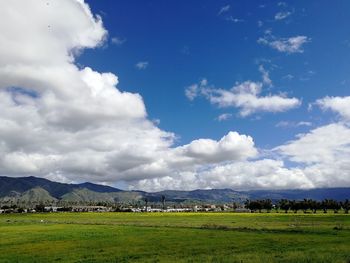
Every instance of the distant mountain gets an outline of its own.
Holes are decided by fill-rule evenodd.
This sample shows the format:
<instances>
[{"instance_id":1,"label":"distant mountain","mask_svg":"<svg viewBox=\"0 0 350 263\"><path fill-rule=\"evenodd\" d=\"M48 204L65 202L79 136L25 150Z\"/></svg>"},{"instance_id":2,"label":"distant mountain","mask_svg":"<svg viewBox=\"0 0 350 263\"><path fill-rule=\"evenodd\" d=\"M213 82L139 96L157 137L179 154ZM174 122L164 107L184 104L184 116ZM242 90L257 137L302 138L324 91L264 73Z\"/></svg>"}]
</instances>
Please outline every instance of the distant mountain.
<instances>
[{"instance_id":1,"label":"distant mountain","mask_svg":"<svg viewBox=\"0 0 350 263\"><path fill-rule=\"evenodd\" d=\"M36 203L43 202L53 202L57 201L57 199L51 196L49 192L42 188L37 186L22 193L19 193L14 191L10 192L11 193L6 196L2 197L1 200L3 202L15 203L17 202L21 203L36 202Z\"/></svg>"},{"instance_id":2,"label":"distant mountain","mask_svg":"<svg viewBox=\"0 0 350 263\"><path fill-rule=\"evenodd\" d=\"M0 177L0 203L33 202L50 202L60 200L71 202L117 202L122 203L139 202L146 198L151 202L159 202L164 194L167 202L180 203L224 203L235 202L242 203L248 199L273 199L271 200L287 199L300 200L306 198L318 200L329 199L341 200L350 199L350 188L326 188L302 190L267 190L237 191L230 189L220 189L181 191L170 190L152 193L140 191L124 191L113 187L95 184L87 182L80 184L69 184L54 182L46 179L33 177L9 178L11 177Z\"/></svg>"},{"instance_id":3,"label":"distant mountain","mask_svg":"<svg viewBox=\"0 0 350 263\"><path fill-rule=\"evenodd\" d=\"M46 179L34 177L33 176L27 177L23 177L15 178L0 176L0 197L5 196L14 191L20 193L22 193L36 187L40 187L48 192L52 197L59 198L64 195L71 192L76 189L86 188L92 191L99 192L118 192L122 190L108 186L99 185L90 183L76 184L69 184L54 182Z\"/></svg>"},{"instance_id":4,"label":"distant mountain","mask_svg":"<svg viewBox=\"0 0 350 263\"><path fill-rule=\"evenodd\" d=\"M88 189L92 191L103 193L107 193L123 191L121 190L110 186L100 185L95 184L88 182L84 183L75 185L81 188L85 188Z\"/></svg>"},{"instance_id":5,"label":"distant mountain","mask_svg":"<svg viewBox=\"0 0 350 263\"><path fill-rule=\"evenodd\" d=\"M154 193L146 193L146 195L150 201L159 201L162 195L164 195L168 201L180 202L189 201L187 200L195 201L216 202L220 203L225 202L225 203L230 202L242 202L249 198L249 196L242 192L235 191L231 189L212 189L208 190L202 190L184 191L180 191L170 190Z\"/></svg>"},{"instance_id":6,"label":"distant mountain","mask_svg":"<svg viewBox=\"0 0 350 263\"><path fill-rule=\"evenodd\" d=\"M245 192L250 196L251 199L267 199L278 200L282 199L298 200L306 198L307 199L321 200L326 199L332 199L340 201L346 199L350 199L350 188L317 188L315 189L310 189L302 190L298 189L294 190L259 190L249 191Z\"/></svg>"},{"instance_id":7,"label":"distant mountain","mask_svg":"<svg viewBox=\"0 0 350 263\"><path fill-rule=\"evenodd\" d=\"M90 190L85 188L80 188L82 189L76 189L71 192L64 195L63 195L61 199L65 201L76 202L97 202L95 201L104 202L129 202L132 200L139 200L143 198L143 195L137 192L123 191L119 190L118 192L99 192Z\"/></svg>"}]
</instances>

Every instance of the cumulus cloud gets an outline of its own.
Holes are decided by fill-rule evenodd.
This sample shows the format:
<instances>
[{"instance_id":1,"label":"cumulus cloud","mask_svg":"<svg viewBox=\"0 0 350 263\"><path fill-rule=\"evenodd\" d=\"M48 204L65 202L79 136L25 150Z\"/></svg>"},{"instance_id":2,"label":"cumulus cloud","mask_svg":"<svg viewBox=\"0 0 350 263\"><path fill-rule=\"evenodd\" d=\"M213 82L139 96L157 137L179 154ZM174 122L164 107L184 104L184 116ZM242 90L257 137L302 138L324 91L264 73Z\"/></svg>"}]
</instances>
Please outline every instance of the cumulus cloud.
<instances>
[{"instance_id":1,"label":"cumulus cloud","mask_svg":"<svg viewBox=\"0 0 350 263\"><path fill-rule=\"evenodd\" d=\"M346 155L350 153L350 129L346 125L338 123L334 123L328 125L319 127L306 134L302 134L298 135L298 139L276 148L278 150L284 155L288 156L294 162L310 164L317 163L334 163L338 158L340 156Z\"/></svg>"},{"instance_id":2,"label":"cumulus cloud","mask_svg":"<svg viewBox=\"0 0 350 263\"><path fill-rule=\"evenodd\" d=\"M157 191L165 188L169 188L181 190L185 189L188 190L195 189L220 188L249 189L272 189L295 188L309 188L313 187L313 183L306 177L302 170L297 168L293 169L289 169L285 167L283 161L268 159L256 160L258 161L228 163L211 167L205 170L184 173L180 173L175 176L166 176L158 178L146 179L135 182L132 188L141 188L150 191Z\"/></svg>"},{"instance_id":3,"label":"cumulus cloud","mask_svg":"<svg viewBox=\"0 0 350 263\"><path fill-rule=\"evenodd\" d=\"M174 135L159 129L148 120L144 103L140 95L117 90L118 77L111 73L99 73L88 67L80 69L74 64L75 56L85 48L93 48L101 45L107 34L99 17L94 17L89 8L83 1L72 0L52 1L48 6L45 2L29 1L12 1L2 5L0 15L9 23L0 25L1 39L0 54L2 58L0 62L0 164L1 175L26 175L30 174L39 176L64 177L72 181L87 180L97 181L112 180L125 177L124 173L128 168L143 164L155 157L149 153L167 149L172 144ZM120 161L128 157L133 160L128 162Z\"/></svg>"},{"instance_id":4,"label":"cumulus cloud","mask_svg":"<svg viewBox=\"0 0 350 263\"><path fill-rule=\"evenodd\" d=\"M0 174L13 176L32 175L69 182L74 181L115 182L119 180L130 181L169 175L173 173L191 171L199 167L227 161L242 161L257 154L252 137L231 132L218 141L207 139L200 139L178 147L173 147L175 134L158 129L155 123L147 118L147 112L142 97L138 94L122 91L117 88L119 78L112 73L100 73L88 67L82 68L77 67L74 62L76 56L86 48L94 48L103 44L107 34L100 18L93 16L88 6L83 1L73 0L52 1L49 5L44 2L33 0L24 1L14 0L2 5L0 16L9 23L0 25L1 39L0 54L2 58L0 64Z\"/></svg>"},{"instance_id":5,"label":"cumulus cloud","mask_svg":"<svg viewBox=\"0 0 350 263\"><path fill-rule=\"evenodd\" d=\"M217 89L203 85L203 83L191 85L190 87L186 89L186 96L193 99L199 95L205 96L211 103L221 108L234 107L240 109L239 113L243 118L257 112L283 112L300 106L301 102L296 98L288 98L283 95L273 95L261 96L263 84L259 82L245 81L245 82L238 84L229 90ZM264 81L270 83L269 78ZM266 79L268 76L265 76Z\"/></svg>"},{"instance_id":6,"label":"cumulus cloud","mask_svg":"<svg viewBox=\"0 0 350 263\"><path fill-rule=\"evenodd\" d=\"M296 139L273 149L278 160L266 158L232 162L230 161L208 166L207 168L199 167L191 171L177 171L173 174L159 177L139 180L131 183L131 188L134 189L140 188L152 191L160 190L166 188L179 189L216 188L253 189L275 189L329 187L342 187L350 185L350 129L347 125L339 123L334 123L311 130L307 133L298 135ZM296 164L286 166L284 159Z\"/></svg>"},{"instance_id":7,"label":"cumulus cloud","mask_svg":"<svg viewBox=\"0 0 350 263\"><path fill-rule=\"evenodd\" d=\"M316 128L305 134L298 135L296 139L276 148L279 153L285 156L290 160L303 166L302 171L309 180L312 181L315 187L338 187L350 185L350 129L346 124L338 123L334 123Z\"/></svg>"},{"instance_id":8,"label":"cumulus cloud","mask_svg":"<svg viewBox=\"0 0 350 263\"><path fill-rule=\"evenodd\" d=\"M89 67L80 68L75 63L75 59L84 49L100 47L106 39L107 33L100 17L93 15L88 5L81 0L40 1L34 0L11 0L3 3L0 10L1 18L8 23L0 25L0 175L15 176L33 175L66 182L87 181L113 183L122 180L128 183L131 187L145 190L210 188L214 187L253 188L276 188L307 187L348 183L349 159L349 128L344 124L322 127L278 148L280 155L307 166L299 168L288 168L282 160L260 159L252 137L234 132L229 132L220 139L197 139L184 145L174 146L175 134L157 128L156 122L150 121L141 95L118 89L118 78L115 74L98 72ZM263 83L244 82L227 91L210 87L205 79L185 94L191 99L204 96L219 107L238 107L243 117L258 111L282 111L298 106L299 100L278 95L261 96ZM337 175L332 177L335 168L342 169ZM340 134L336 140L329 140L333 134ZM315 150L318 143L322 145L320 153ZM308 146L306 151L300 146L304 142ZM310 154L303 157L303 151ZM309 158L307 163L301 158Z\"/></svg>"},{"instance_id":9,"label":"cumulus cloud","mask_svg":"<svg viewBox=\"0 0 350 263\"><path fill-rule=\"evenodd\" d=\"M278 38L269 33L270 34L265 34L265 36L258 39L258 43L268 46L280 52L285 53L291 54L294 53L302 53L304 52L303 47L303 45L311 41L311 39L305 36L298 36L287 38Z\"/></svg>"},{"instance_id":10,"label":"cumulus cloud","mask_svg":"<svg viewBox=\"0 0 350 263\"><path fill-rule=\"evenodd\" d=\"M348 97L327 97L317 100L315 104L322 108L320 109L326 110L330 110L337 113L344 119L348 121L350 121L350 96L346 96Z\"/></svg>"}]
</instances>

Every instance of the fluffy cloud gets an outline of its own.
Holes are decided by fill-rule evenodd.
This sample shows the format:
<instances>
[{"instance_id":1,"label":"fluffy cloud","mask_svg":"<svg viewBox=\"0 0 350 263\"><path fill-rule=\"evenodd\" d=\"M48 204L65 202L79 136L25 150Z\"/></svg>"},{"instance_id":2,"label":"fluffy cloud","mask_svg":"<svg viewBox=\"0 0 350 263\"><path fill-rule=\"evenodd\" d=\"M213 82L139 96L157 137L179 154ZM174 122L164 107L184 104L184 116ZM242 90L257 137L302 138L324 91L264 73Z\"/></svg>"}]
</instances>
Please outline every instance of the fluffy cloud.
<instances>
[{"instance_id":1,"label":"fluffy cloud","mask_svg":"<svg viewBox=\"0 0 350 263\"><path fill-rule=\"evenodd\" d=\"M265 158L258 160L230 161L208 166L206 168L200 167L191 171L177 171L170 175L130 182L133 189L141 188L152 191L156 191L166 188L178 189L217 188L225 188L230 187L236 189L274 189L297 188L332 187L342 187L350 185L350 129L346 124L334 123L314 129L307 133L298 135L296 139L273 149L272 153L281 160ZM287 166L283 159L296 164Z\"/></svg>"},{"instance_id":2,"label":"fluffy cloud","mask_svg":"<svg viewBox=\"0 0 350 263\"><path fill-rule=\"evenodd\" d=\"M333 111L337 113L343 118L348 121L350 121L350 96L346 97L326 97L322 99L320 99L316 101L316 105L320 106L323 110L329 110Z\"/></svg>"},{"instance_id":3,"label":"fluffy cloud","mask_svg":"<svg viewBox=\"0 0 350 263\"><path fill-rule=\"evenodd\" d=\"M283 95L274 95L260 96L262 90L263 84L259 82L246 81L235 86L229 90L211 88L207 86L207 82L201 83L192 85L185 90L187 97L192 100L199 95L205 96L211 103L216 105L221 108L231 107L240 108L240 115L243 117L259 112L283 112L300 106L301 102L296 98L288 98ZM270 83L268 76L265 75L265 82Z\"/></svg>"},{"instance_id":4,"label":"fluffy cloud","mask_svg":"<svg viewBox=\"0 0 350 263\"><path fill-rule=\"evenodd\" d=\"M280 52L285 53L302 53L304 52L303 47L303 45L311 41L311 39L305 36L298 36L287 38L277 38L274 36L270 34L266 34L265 36L258 39L258 43L269 46L270 47Z\"/></svg>"},{"instance_id":5,"label":"fluffy cloud","mask_svg":"<svg viewBox=\"0 0 350 263\"><path fill-rule=\"evenodd\" d=\"M98 181L124 178L123 172L132 167L143 164L156 157L150 153L162 151L172 145L174 135L160 130L148 120L144 103L140 95L121 91L116 88L118 77L111 73L100 73L88 68L79 69L74 63L74 56L84 48L92 48L102 44L107 34L99 17L94 17L89 8L83 1L74 0L46 1L12 1L2 5L0 15L9 23L0 25L1 39L0 54L2 58L0 62L0 164L1 175L23 175L30 174L44 176L63 176L72 181L87 179Z\"/></svg>"},{"instance_id":6,"label":"fluffy cloud","mask_svg":"<svg viewBox=\"0 0 350 263\"><path fill-rule=\"evenodd\" d=\"M298 163L303 166L302 170L306 177L312 181L315 187L324 187L345 186L350 184L350 129L346 124L338 123L335 123L319 127L305 134L300 134L297 139L276 148L278 152L292 161Z\"/></svg>"},{"instance_id":7,"label":"fluffy cloud","mask_svg":"<svg viewBox=\"0 0 350 263\"><path fill-rule=\"evenodd\" d=\"M18 176L33 175L66 182L85 181L114 183L121 180L125 181L133 188L158 190L163 189L186 189L217 187L250 188L283 188L349 184L349 128L344 124L334 124L316 129L277 149L280 156L299 163L301 167L289 168L280 160L260 159L252 137L236 132L229 132L219 140L198 139L181 146L174 147L175 134L160 129L149 119L142 97L138 94L118 90L118 77L112 73L100 73L88 67L80 68L75 63L75 58L86 48L99 47L104 43L107 33L100 18L93 15L83 0L26 1L12 0L2 4L0 14L5 23L0 24L0 175ZM191 88L186 95L191 99L203 95L219 107L238 107L242 117L260 111L278 112L299 106L299 100L278 95L261 96L263 83L244 82L227 91L209 87L207 81L203 80ZM344 115L338 106L326 106ZM267 85L268 75L264 77ZM335 133L337 140L331 138ZM306 151L302 146L308 146Z\"/></svg>"},{"instance_id":8,"label":"fluffy cloud","mask_svg":"<svg viewBox=\"0 0 350 263\"><path fill-rule=\"evenodd\" d=\"M251 137L231 132L218 141L207 139L200 139L179 147L173 147L174 134L161 130L147 118L146 108L140 95L118 90L118 78L114 74L97 72L88 67L79 68L74 64L75 56L85 48L92 48L101 46L107 34L99 17L94 17L86 4L79 0L41 1L32 0L24 1L14 0L3 5L0 14L4 20L8 21L7 25L0 25L1 39L0 54L2 58L0 64L0 174L16 176L23 175L35 175L63 181L82 181L109 182L137 180L162 176L178 172L192 171L198 167L228 161L241 161L256 155L257 151Z\"/></svg>"},{"instance_id":9,"label":"fluffy cloud","mask_svg":"<svg viewBox=\"0 0 350 263\"><path fill-rule=\"evenodd\" d=\"M163 189L176 189L181 190L185 189L189 190L193 189L220 188L249 189L257 189L266 188L270 189L287 188L309 188L313 187L313 183L307 178L301 169L289 169L284 166L284 162L270 159L264 159L256 161L228 163L211 167L205 170L198 170L194 172L179 173L174 176L167 176L159 178L146 179L135 182L132 188L136 189L140 188L152 191L157 191Z\"/></svg>"},{"instance_id":10,"label":"fluffy cloud","mask_svg":"<svg viewBox=\"0 0 350 263\"><path fill-rule=\"evenodd\" d=\"M306 134L302 134L298 135L298 139L290 142L285 145L275 148L278 150L284 155L288 156L294 162L310 164L319 163L335 163L340 157L342 158L350 153L350 130L345 124L335 123L320 127L313 130Z\"/></svg>"}]
</instances>

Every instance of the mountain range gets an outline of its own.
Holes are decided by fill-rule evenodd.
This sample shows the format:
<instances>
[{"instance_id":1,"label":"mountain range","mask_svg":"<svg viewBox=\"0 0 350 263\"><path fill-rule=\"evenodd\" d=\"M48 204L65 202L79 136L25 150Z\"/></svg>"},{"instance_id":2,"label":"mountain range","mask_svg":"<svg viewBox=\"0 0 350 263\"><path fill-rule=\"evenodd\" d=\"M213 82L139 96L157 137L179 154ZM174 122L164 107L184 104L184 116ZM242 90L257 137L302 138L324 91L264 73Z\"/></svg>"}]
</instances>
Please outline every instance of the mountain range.
<instances>
[{"instance_id":1,"label":"mountain range","mask_svg":"<svg viewBox=\"0 0 350 263\"><path fill-rule=\"evenodd\" d=\"M263 190L237 191L230 189L216 189L185 191L169 190L151 193L142 191L126 191L109 186L95 184L87 182L80 184L70 184L55 182L46 179L34 177L33 176L16 178L2 176L0 179L0 203L13 202L50 202L61 201L86 203L91 202L110 202L129 203L141 201L146 199L150 202L160 202L162 196L165 196L167 202L182 203L199 203L203 202L210 203L221 203L236 202L241 203L248 199L267 199L278 200L283 198L297 200L308 198L316 200L331 199L339 200L350 199L350 188L324 188L301 190L302 189L290 190Z\"/></svg>"}]
</instances>

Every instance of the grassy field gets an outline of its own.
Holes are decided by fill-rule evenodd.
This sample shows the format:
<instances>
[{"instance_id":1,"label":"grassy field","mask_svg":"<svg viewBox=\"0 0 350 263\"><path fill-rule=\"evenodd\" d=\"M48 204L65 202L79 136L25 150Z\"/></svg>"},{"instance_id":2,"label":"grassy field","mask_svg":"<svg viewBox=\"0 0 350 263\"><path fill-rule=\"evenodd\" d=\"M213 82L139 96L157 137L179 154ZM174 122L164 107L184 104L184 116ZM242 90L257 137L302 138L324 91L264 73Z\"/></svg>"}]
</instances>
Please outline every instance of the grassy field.
<instances>
[{"instance_id":1,"label":"grassy field","mask_svg":"<svg viewBox=\"0 0 350 263\"><path fill-rule=\"evenodd\" d=\"M50 213L46 214L6 214L0 215L0 262L140 262L278 262L350 262L350 215L338 214L244 214L222 213L156 213L152 214L120 213Z\"/></svg>"}]
</instances>

